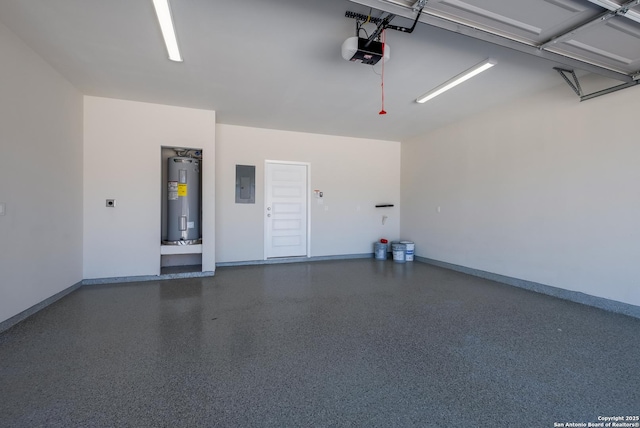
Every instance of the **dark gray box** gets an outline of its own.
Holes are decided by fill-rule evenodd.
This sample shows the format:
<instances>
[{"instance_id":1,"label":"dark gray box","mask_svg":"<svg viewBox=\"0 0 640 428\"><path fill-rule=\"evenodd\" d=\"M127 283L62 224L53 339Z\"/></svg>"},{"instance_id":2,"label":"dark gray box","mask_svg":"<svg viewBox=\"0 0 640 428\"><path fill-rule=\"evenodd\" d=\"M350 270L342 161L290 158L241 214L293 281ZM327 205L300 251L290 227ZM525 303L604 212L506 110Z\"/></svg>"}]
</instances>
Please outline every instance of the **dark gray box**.
<instances>
[{"instance_id":1,"label":"dark gray box","mask_svg":"<svg viewBox=\"0 0 640 428\"><path fill-rule=\"evenodd\" d=\"M235 202L240 203L255 204L255 166L241 165L236 165L236 195Z\"/></svg>"}]
</instances>

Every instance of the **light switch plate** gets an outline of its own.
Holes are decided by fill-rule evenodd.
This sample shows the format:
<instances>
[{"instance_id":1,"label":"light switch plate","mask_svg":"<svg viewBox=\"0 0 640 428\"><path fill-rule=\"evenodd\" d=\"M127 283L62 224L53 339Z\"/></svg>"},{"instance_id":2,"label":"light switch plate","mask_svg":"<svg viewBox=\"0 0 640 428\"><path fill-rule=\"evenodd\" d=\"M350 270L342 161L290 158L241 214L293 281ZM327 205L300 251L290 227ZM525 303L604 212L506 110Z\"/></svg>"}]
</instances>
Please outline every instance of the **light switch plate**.
<instances>
[{"instance_id":1,"label":"light switch plate","mask_svg":"<svg viewBox=\"0 0 640 428\"><path fill-rule=\"evenodd\" d=\"M4 216L6 212L6 204L3 202L1 202L0 205L0 216Z\"/></svg>"}]
</instances>

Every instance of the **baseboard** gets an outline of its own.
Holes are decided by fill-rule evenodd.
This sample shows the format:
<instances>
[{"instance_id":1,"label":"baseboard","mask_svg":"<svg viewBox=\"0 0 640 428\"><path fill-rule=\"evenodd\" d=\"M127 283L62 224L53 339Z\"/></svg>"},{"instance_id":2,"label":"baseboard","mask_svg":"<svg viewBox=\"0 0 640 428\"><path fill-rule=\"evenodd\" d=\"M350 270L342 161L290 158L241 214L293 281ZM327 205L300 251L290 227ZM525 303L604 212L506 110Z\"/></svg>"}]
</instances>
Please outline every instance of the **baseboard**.
<instances>
[{"instance_id":1,"label":"baseboard","mask_svg":"<svg viewBox=\"0 0 640 428\"><path fill-rule=\"evenodd\" d=\"M334 255L330 256L300 257L290 257L276 258L264 260L236 261L238 262L224 262L216 263L216 267L242 266L275 264L290 263L315 262L316 261L339 260L373 258L375 253L362 253L360 254Z\"/></svg>"},{"instance_id":2,"label":"baseboard","mask_svg":"<svg viewBox=\"0 0 640 428\"><path fill-rule=\"evenodd\" d=\"M5 331L32 315L76 290L82 286L82 281L80 281L75 284L38 303L27 309L0 323L0 332Z\"/></svg>"},{"instance_id":3,"label":"baseboard","mask_svg":"<svg viewBox=\"0 0 640 428\"><path fill-rule=\"evenodd\" d=\"M206 271L202 272L186 272L157 275L144 275L140 276L118 277L102 278L84 279L81 283L84 285L96 285L120 283L137 282L155 281L175 279L211 277L215 275L215 271Z\"/></svg>"},{"instance_id":4,"label":"baseboard","mask_svg":"<svg viewBox=\"0 0 640 428\"><path fill-rule=\"evenodd\" d=\"M640 306L633 305L604 298L589 295L581 292L573 291L538 283L484 271L427 258L416 256L416 261L433 265L502 283L570 301L637 318L640 318Z\"/></svg>"}]
</instances>

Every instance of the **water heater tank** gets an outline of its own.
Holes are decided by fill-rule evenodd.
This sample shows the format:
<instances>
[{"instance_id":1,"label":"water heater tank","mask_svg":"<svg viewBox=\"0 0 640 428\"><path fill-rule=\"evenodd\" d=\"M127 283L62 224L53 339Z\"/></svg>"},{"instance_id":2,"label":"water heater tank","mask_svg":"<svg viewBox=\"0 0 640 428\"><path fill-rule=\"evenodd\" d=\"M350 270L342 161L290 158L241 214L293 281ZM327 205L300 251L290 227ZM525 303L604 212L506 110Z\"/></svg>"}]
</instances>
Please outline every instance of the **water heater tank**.
<instances>
[{"instance_id":1,"label":"water heater tank","mask_svg":"<svg viewBox=\"0 0 640 428\"><path fill-rule=\"evenodd\" d=\"M167 201L167 243L183 245L200 243L201 236L200 227L201 208L200 195L200 160L187 157L170 157L168 161L167 178L168 176Z\"/></svg>"}]
</instances>

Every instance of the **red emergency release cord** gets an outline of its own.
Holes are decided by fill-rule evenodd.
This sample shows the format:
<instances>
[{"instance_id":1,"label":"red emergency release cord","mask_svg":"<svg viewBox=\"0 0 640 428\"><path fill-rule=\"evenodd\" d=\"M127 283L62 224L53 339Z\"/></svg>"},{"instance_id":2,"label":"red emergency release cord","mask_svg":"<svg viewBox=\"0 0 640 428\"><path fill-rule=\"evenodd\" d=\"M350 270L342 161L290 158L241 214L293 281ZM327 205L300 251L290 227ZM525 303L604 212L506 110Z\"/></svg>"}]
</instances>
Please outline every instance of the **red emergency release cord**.
<instances>
[{"instance_id":1,"label":"red emergency release cord","mask_svg":"<svg viewBox=\"0 0 640 428\"><path fill-rule=\"evenodd\" d=\"M385 47L386 49L385 40L385 30L383 30L382 33L382 59L381 82L381 110L378 115L384 115L388 113L384 110L384 74L385 52Z\"/></svg>"}]
</instances>

